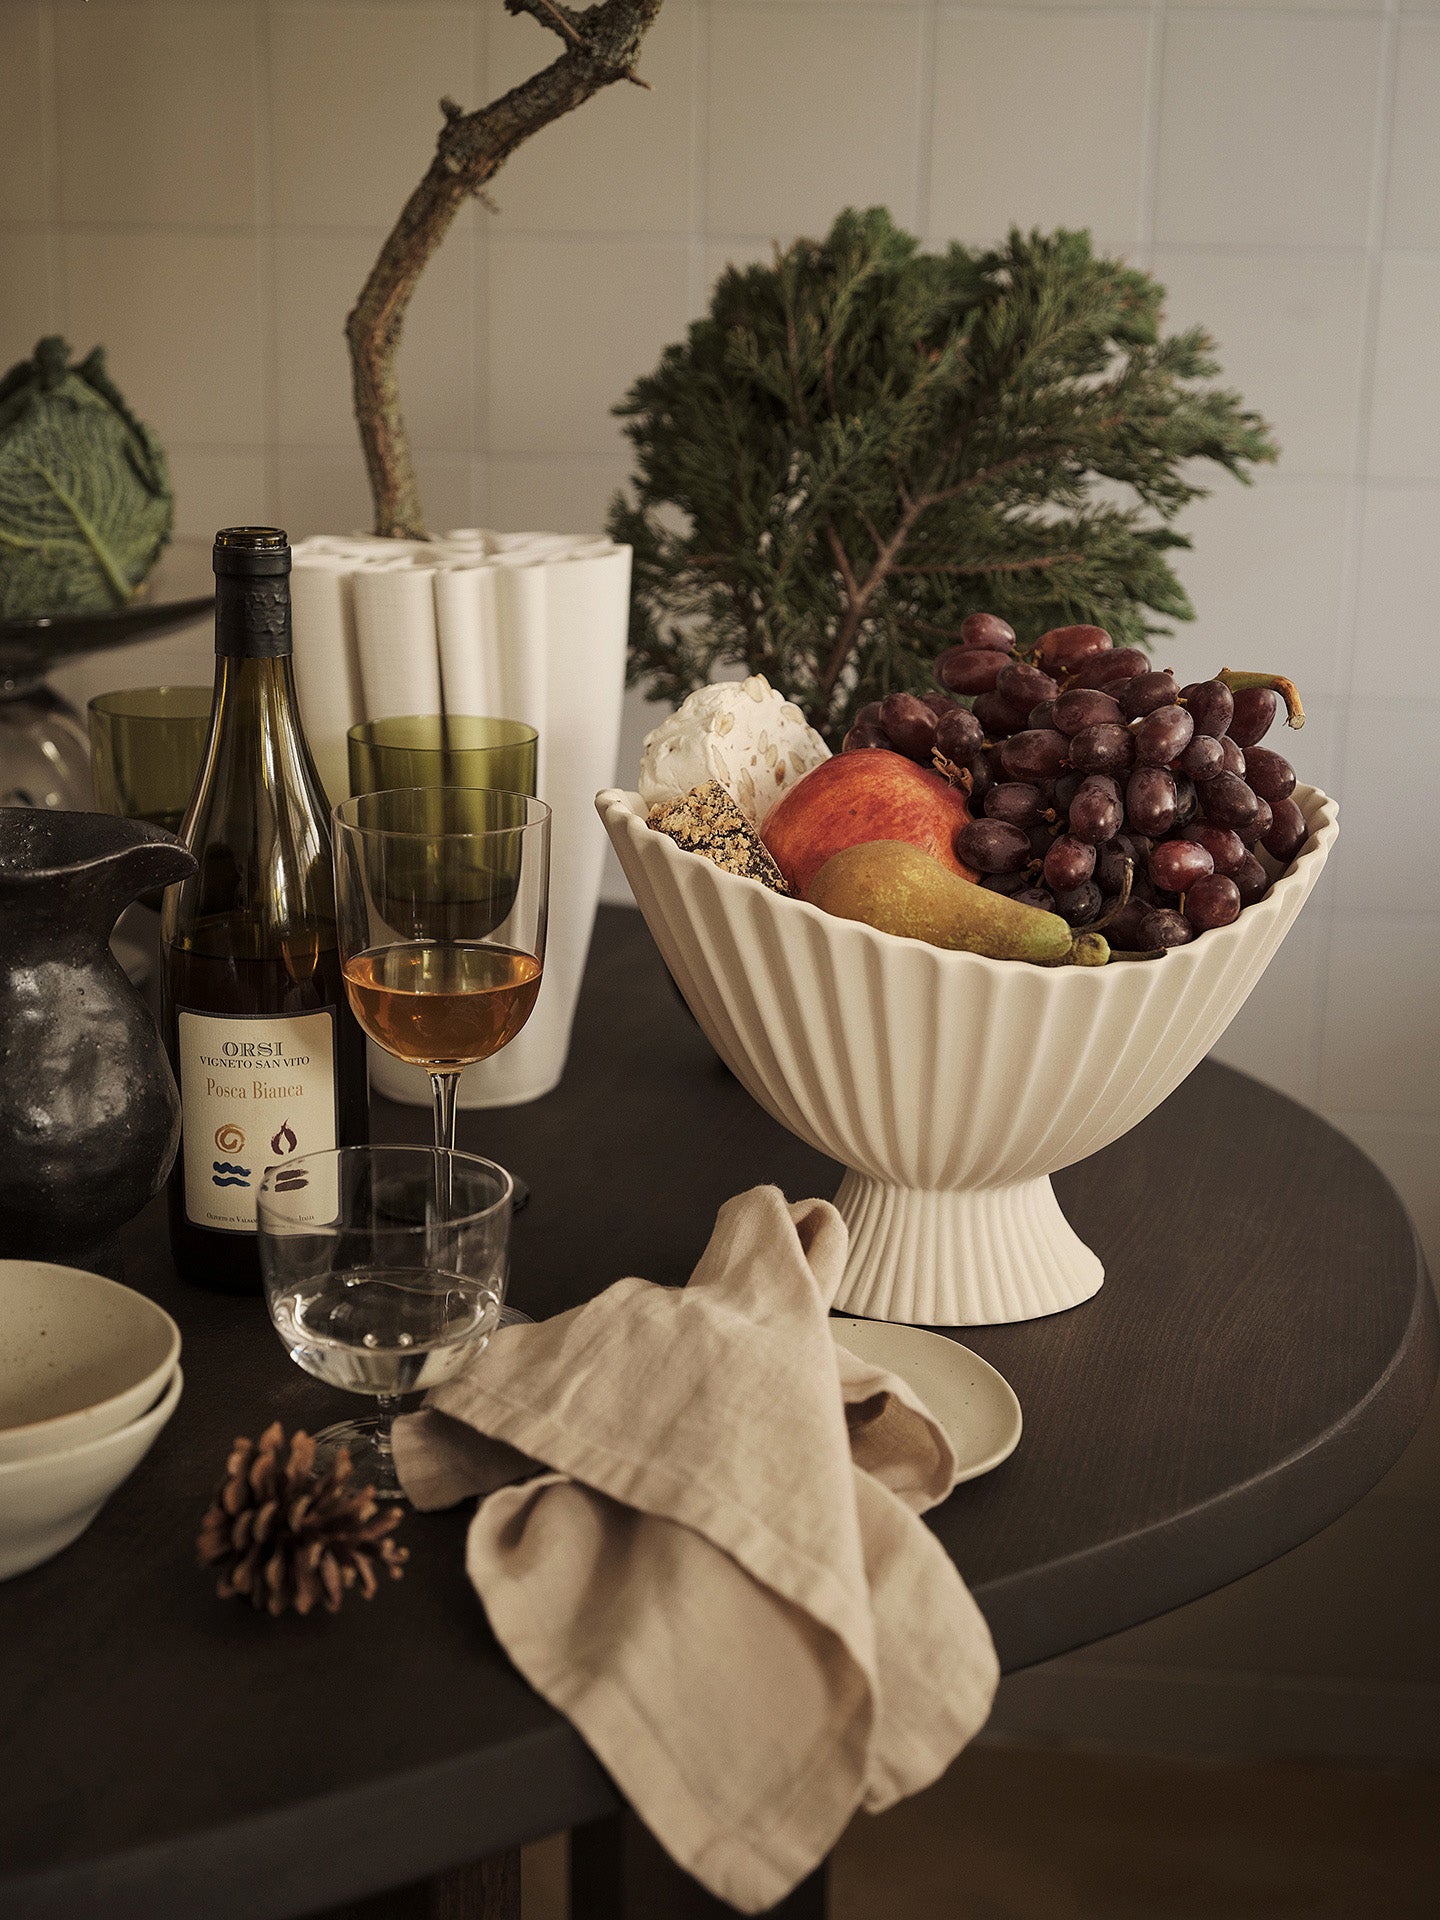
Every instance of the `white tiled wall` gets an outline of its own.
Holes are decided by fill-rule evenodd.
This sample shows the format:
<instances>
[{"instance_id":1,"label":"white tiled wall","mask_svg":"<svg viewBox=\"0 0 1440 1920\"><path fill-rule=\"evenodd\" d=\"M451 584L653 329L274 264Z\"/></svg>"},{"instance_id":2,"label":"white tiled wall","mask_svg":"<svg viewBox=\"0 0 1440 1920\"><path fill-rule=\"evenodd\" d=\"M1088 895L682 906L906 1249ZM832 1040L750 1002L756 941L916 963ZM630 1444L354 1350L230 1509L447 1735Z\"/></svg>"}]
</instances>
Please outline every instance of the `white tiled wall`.
<instances>
[{"instance_id":1,"label":"white tiled wall","mask_svg":"<svg viewBox=\"0 0 1440 1920\"><path fill-rule=\"evenodd\" d=\"M609 405L682 329L725 260L760 257L771 239L822 228L842 204L884 202L932 241L991 239L1009 223L1082 223L1166 283L1175 322L1205 321L1220 337L1227 376L1275 423L1285 458L1250 491L1225 482L1185 522L1197 545L1181 566L1201 618L1161 652L1187 674L1247 663L1293 671L1313 714L1293 753L1302 771L1341 795L1346 827L1335 871L1220 1051L1335 1116L1384 1163L1433 1232L1440 1121L1439 837L1415 824L1440 735L1440 653L1431 626L1440 578L1440 10L1389 1L969 5L927 0L667 0L642 59L654 91L618 86L517 154L495 185L498 214L468 209L421 285L403 351L403 387L433 522L597 526L627 461ZM182 532L203 537L225 518L276 516L298 533L361 522L367 503L350 417L341 324L383 233L431 153L442 92L471 104L514 83L555 52L553 36L486 0L0 0L0 365L53 326L84 348L103 338L119 379L172 448ZM624 772L648 717L632 700Z\"/></svg>"},{"instance_id":2,"label":"white tiled wall","mask_svg":"<svg viewBox=\"0 0 1440 1920\"><path fill-rule=\"evenodd\" d=\"M1440 7L1417 0L1120 0L972 5L923 0L667 0L641 61L654 91L618 86L519 152L495 184L496 215L469 208L421 285L403 352L402 381L432 524L597 527L628 463L609 406L697 311L719 268L828 221L843 204L883 202L932 242L992 240L1010 223L1083 224L1168 285L1174 322L1205 321L1220 338L1227 375L1275 425L1285 458L1250 491L1226 482L1185 521L1196 548L1181 564L1200 617L1161 653L1189 678L1230 664L1292 671L1312 715L1292 749L1301 772L1341 796L1345 830L1334 870L1219 1051L1329 1113L1385 1168L1409 1203L1440 1267L1440 838L1430 825L1440 724ZM558 42L489 0L0 0L0 368L49 328L110 347L116 375L171 447L183 534L204 537L224 521L275 517L297 534L363 523L367 499L350 419L341 323L382 236L432 152L441 93L477 103L551 58ZM1362 1651L1387 1630L1393 1541L1435 1536L1435 1421L1424 1464L1407 1466L1403 1504L1383 1489L1325 1549L1350 1565L1356 1657L1299 1653L1306 1671L1369 1673ZM1162 1649L1128 1635L1101 1651L1108 1664L1274 1667L1262 1634L1236 1637L1252 1582L1178 1615ZM1269 1606L1287 1641L1327 1598L1285 1561ZM160 671L144 649L72 673L72 692ZM632 700L621 771L628 780L648 715ZM1426 1673L1419 1641L1395 1652L1407 1673Z\"/></svg>"}]
</instances>

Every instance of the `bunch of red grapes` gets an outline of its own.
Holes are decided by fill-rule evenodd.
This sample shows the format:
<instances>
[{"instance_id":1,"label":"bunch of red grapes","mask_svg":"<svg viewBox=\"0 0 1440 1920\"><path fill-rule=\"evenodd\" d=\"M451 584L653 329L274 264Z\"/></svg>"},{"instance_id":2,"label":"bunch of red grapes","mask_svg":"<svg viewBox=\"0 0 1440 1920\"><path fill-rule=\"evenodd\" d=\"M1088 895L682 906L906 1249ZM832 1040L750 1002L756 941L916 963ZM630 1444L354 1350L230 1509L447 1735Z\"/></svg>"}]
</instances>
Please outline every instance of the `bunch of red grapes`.
<instances>
[{"instance_id":1,"label":"bunch of red grapes","mask_svg":"<svg viewBox=\"0 0 1440 1920\"><path fill-rule=\"evenodd\" d=\"M1292 796L1296 773L1284 756L1259 744L1277 716L1281 698L1269 684L1232 688L1220 678L1179 686L1172 672L1154 670L1142 651L1115 647L1106 630L1088 624L1053 629L1036 642L1030 661L1015 658L1015 631L997 615L972 614L961 624L961 641L935 660L936 694L893 693L859 711L842 750L887 747L927 767L941 766L968 789L973 819L956 836L955 851L988 888L1061 915L1072 927L1102 926L1110 946L1123 952L1159 952L1229 923L1267 892L1271 879L1256 850L1287 866L1307 837L1307 823Z\"/></svg>"}]
</instances>

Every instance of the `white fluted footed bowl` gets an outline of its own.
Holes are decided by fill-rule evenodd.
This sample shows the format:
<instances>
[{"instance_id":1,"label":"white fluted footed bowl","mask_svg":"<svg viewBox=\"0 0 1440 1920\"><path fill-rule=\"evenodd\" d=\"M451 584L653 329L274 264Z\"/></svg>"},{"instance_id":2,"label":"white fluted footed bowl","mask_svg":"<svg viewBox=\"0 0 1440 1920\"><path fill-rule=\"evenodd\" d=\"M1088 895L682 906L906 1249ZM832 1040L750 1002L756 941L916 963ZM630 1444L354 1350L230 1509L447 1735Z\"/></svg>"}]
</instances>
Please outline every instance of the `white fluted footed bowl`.
<instances>
[{"instance_id":1,"label":"white fluted footed bowl","mask_svg":"<svg viewBox=\"0 0 1440 1920\"><path fill-rule=\"evenodd\" d=\"M1048 1176L1115 1141L1157 1106L1211 1048L1258 981L1313 887L1338 832L1336 805L1314 787L1295 788L1311 833L1289 870L1230 926L1209 932L1157 961L1052 969L936 948L833 916L726 872L647 827L639 795L608 789L595 802L639 906L677 984L716 1051L767 1113L848 1170L834 1199L850 1230L849 1257L835 1309L871 1318L927 1325L973 1325L1031 1319L1074 1306L1099 1290L1104 1269L1064 1219Z\"/></svg>"}]
</instances>

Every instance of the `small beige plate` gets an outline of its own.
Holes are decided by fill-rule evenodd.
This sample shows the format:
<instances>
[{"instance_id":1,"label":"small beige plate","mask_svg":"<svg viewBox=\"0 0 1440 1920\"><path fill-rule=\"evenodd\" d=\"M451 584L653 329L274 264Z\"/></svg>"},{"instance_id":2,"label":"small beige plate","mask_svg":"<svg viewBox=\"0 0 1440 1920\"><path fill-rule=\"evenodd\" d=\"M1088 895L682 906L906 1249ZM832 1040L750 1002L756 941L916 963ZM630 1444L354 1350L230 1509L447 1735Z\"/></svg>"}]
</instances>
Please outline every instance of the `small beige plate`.
<instances>
[{"instance_id":1,"label":"small beige plate","mask_svg":"<svg viewBox=\"0 0 1440 1920\"><path fill-rule=\"evenodd\" d=\"M974 1352L945 1336L907 1325L845 1317L831 1317L833 1338L861 1359L892 1372L907 1383L940 1422L956 1450L959 1481L972 1479L994 1469L1014 1451L1022 1432L1022 1411L1016 1394L1001 1374Z\"/></svg>"}]
</instances>

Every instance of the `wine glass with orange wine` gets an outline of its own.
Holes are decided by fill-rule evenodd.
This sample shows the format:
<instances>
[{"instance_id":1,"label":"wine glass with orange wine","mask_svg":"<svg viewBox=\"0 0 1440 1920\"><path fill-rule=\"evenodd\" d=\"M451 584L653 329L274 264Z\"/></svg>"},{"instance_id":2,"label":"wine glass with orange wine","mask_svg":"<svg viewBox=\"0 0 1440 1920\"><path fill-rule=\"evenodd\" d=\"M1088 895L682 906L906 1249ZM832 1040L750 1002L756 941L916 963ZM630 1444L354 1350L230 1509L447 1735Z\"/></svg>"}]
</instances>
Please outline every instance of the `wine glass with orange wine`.
<instances>
[{"instance_id":1,"label":"wine glass with orange wine","mask_svg":"<svg viewBox=\"0 0 1440 1920\"><path fill-rule=\"evenodd\" d=\"M386 1052L429 1071L433 1095L436 1148L454 1149L457 1081L464 1068L494 1055L523 1028L535 1004L542 982L548 900L550 809L530 796L491 789L431 787L384 791L352 797L335 808L336 905L343 975L350 1004L363 1031Z\"/></svg>"}]
</instances>

